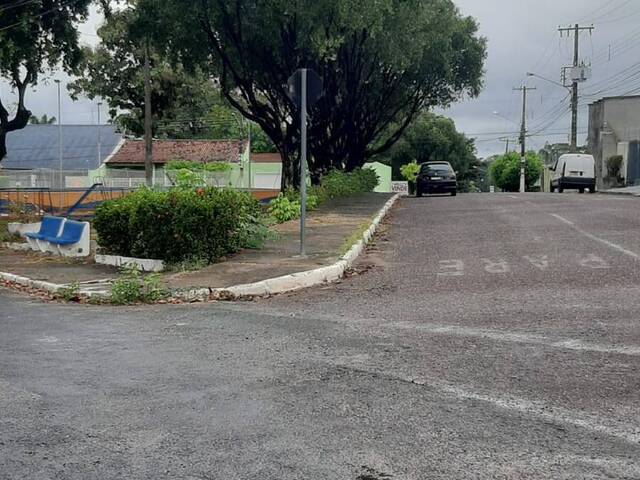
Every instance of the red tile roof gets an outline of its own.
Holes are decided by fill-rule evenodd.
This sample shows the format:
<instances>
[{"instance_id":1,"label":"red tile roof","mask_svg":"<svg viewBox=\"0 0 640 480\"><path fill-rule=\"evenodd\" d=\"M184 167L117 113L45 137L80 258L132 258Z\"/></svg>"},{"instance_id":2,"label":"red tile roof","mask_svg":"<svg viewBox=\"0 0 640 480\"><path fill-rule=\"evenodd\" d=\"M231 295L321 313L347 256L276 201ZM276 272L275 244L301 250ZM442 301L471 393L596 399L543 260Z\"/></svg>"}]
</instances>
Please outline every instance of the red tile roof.
<instances>
[{"instance_id":1,"label":"red tile roof","mask_svg":"<svg viewBox=\"0 0 640 480\"><path fill-rule=\"evenodd\" d=\"M244 149L244 142L240 140L153 140L153 164L162 165L172 160L195 161L207 163L212 162L229 162L236 163L240 161L240 156ZM136 140L126 139L120 149L105 162L110 165L144 165L145 157L145 145L143 140Z\"/></svg>"},{"instance_id":2,"label":"red tile roof","mask_svg":"<svg viewBox=\"0 0 640 480\"><path fill-rule=\"evenodd\" d=\"M254 163L282 163L282 156L278 153L255 153L251 155L251 161Z\"/></svg>"}]
</instances>

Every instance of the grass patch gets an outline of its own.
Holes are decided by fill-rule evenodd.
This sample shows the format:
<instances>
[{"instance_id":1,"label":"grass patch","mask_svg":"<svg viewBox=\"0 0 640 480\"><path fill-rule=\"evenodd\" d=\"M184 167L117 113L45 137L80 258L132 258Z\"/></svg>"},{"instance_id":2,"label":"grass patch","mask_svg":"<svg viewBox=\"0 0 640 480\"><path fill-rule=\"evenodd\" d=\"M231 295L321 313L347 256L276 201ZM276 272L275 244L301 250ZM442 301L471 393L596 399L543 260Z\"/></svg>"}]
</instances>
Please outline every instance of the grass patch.
<instances>
[{"instance_id":1,"label":"grass patch","mask_svg":"<svg viewBox=\"0 0 640 480\"><path fill-rule=\"evenodd\" d=\"M144 277L134 265L123 269L121 277L113 282L110 298L110 303L117 305L128 305L138 303L155 303L168 297L169 293L162 285L161 278L159 274L149 274Z\"/></svg>"},{"instance_id":2,"label":"grass patch","mask_svg":"<svg viewBox=\"0 0 640 480\"><path fill-rule=\"evenodd\" d=\"M357 228L350 236L346 238L339 250L341 256L345 255L358 241L362 239L365 232L370 226L372 222L367 222L360 224Z\"/></svg>"}]
</instances>

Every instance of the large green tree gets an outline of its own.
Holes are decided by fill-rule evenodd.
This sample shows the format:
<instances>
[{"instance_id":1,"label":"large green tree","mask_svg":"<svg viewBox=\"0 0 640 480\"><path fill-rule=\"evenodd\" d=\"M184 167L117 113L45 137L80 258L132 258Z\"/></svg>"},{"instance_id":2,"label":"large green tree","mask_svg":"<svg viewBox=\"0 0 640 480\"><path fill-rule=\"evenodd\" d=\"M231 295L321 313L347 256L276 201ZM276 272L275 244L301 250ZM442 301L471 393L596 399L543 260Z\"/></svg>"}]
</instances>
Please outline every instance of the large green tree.
<instances>
[{"instance_id":1,"label":"large green tree","mask_svg":"<svg viewBox=\"0 0 640 480\"><path fill-rule=\"evenodd\" d=\"M110 115L121 130L140 136L144 134L144 60L146 44L150 42L150 55L152 90L151 97L153 120L153 136L173 139L196 138L229 139L246 138L249 133L249 124L240 113L227 102L211 74L205 74L199 67L186 71L179 61L171 62L166 49L151 42L152 36L153 12L145 11L137 0L121 2L120 8L109 13L98 31L100 42L95 48L85 48L83 58L75 70L76 80L68 86L73 99L83 95L91 99L102 98L108 103ZM252 125L254 151L273 151L274 147L257 125Z\"/></svg>"},{"instance_id":2,"label":"large green tree","mask_svg":"<svg viewBox=\"0 0 640 480\"><path fill-rule=\"evenodd\" d=\"M478 36L476 21L462 16L451 0L379 0L374 3L363 0L233 0L140 0L162 23L157 40L185 64L195 63L219 76L223 95L245 116L258 123L274 143L284 158L283 187L298 183L299 122L296 108L288 96L287 79L297 68L306 67L315 69L324 80L324 95L310 113L309 138L311 174L314 179L330 168L352 169L362 165L366 159L391 147L399 138L418 112L429 107L445 107L466 94L474 96L480 92L486 42Z\"/></svg>"},{"instance_id":3,"label":"large green tree","mask_svg":"<svg viewBox=\"0 0 640 480\"><path fill-rule=\"evenodd\" d=\"M32 115L26 105L26 92L29 87L34 87L46 73L61 66L65 70L71 70L80 59L81 53L78 43L77 25L87 18L90 0L35 0L31 1L17 0L8 0L0 4L0 77L6 79L17 94L17 107L13 116L7 111L7 98L0 98L0 161L7 155L6 136L9 132L24 128L29 122Z\"/></svg>"},{"instance_id":4,"label":"large green tree","mask_svg":"<svg viewBox=\"0 0 640 480\"><path fill-rule=\"evenodd\" d=\"M509 152L508 154L499 156L492 161L490 165L489 170L493 183L501 190L511 192L515 192L519 190L520 186L520 170L521 158L519 154L515 152ZM526 188L529 189L539 180L542 167L542 162L539 156L533 151L526 152L525 175Z\"/></svg>"},{"instance_id":5,"label":"large green tree","mask_svg":"<svg viewBox=\"0 0 640 480\"><path fill-rule=\"evenodd\" d=\"M106 100L112 120L124 131L140 136L144 134L144 60L148 39L146 33L146 12L140 12L136 2L125 2L118 10L110 11L98 31L100 42L95 48L84 47L82 60L74 70L76 80L67 87L75 100L82 94L91 99L98 97ZM154 134L168 133L176 138L195 137L201 129L201 121L220 97L211 78L196 71L187 73L180 65L171 65L163 55L155 49L150 48L152 90L151 99L153 118Z\"/></svg>"},{"instance_id":6,"label":"large green tree","mask_svg":"<svg viewBox=\"0 0 640 480\"><path fill-rule=\"evenodd\" d=\"M399 178L400 167L413 161L420 163L431 161L448 161L458 173L459 180L473 180L478 165L474 141L456 130L454 121L449 118L425 111L424 110L406 130L396 144L380 159L393 167L394 177Z\"/></svg>"}]
</instances>

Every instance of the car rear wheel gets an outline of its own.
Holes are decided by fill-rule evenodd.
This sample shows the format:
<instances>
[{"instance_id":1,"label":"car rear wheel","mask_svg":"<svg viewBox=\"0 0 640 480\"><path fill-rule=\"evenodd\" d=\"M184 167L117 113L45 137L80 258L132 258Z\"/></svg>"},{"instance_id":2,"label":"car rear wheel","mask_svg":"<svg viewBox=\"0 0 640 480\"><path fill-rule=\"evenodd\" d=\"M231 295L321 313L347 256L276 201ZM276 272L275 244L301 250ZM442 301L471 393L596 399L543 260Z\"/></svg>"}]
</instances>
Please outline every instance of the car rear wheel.
<instances>
[{"instance_id":1,"label":"car rear wheel","mask_svg":"<svg viewBox=\"0 0 640 480\"><path fill-rule=\"evenodd\" d=\"M579 191L580 194L584 194L585 193L585 189L584 188L580 188Z\"/></svg>"},{"instance_id":2,"label":"car rear wheel","mask_svg":"<svg viewBox=\"0 0 640 480\"><path fill-rule=\"evenodd\" d=\"M423 195L423 193L421 189L419 188L417 188L416 192L416 196L418 197L422 197Z\"/></svg>"},{"instance_id":3,"label":"car rear wheel","mask_svg":"<svg viewBox=\"0 0 640 480\"><path fill-rule=\"evenodd\" d=\"M559 193L563 193L564 192L564 188L560 185L558 187L558 191Z\"/></svg>"},{"instance_id":4,"label":"car rear wheel","mask_svg":"<svg viewBox=\"0 0 640 480\"><path fill-rule=\"evenodd\" d=\"M457 195L457 191L455 190L454 189L451 193L451 196L455 196Z\"/></svg>"}]
</instances>

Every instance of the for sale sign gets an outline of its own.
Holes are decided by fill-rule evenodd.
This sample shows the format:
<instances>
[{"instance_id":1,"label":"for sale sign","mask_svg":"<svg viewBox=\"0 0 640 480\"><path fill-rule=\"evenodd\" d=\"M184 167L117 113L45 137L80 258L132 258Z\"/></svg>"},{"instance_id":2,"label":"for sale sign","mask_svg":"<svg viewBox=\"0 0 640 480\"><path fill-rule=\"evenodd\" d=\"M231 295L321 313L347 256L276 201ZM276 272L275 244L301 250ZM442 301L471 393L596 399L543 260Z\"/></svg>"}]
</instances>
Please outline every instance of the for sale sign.
<instances>
[{"instance_id":1,"label":"for sale sign","mask_svg":"<svg viewBox=\"0 0 640 480\"><path fill-rule=\"evenodd\" d=\"M394 193L398 193L406 195L410 194L409 193L409 189L408 182L404 181L394 181L392 182L391 183L391 191Z\"/></svg>"}]
</instances>

